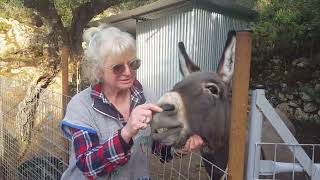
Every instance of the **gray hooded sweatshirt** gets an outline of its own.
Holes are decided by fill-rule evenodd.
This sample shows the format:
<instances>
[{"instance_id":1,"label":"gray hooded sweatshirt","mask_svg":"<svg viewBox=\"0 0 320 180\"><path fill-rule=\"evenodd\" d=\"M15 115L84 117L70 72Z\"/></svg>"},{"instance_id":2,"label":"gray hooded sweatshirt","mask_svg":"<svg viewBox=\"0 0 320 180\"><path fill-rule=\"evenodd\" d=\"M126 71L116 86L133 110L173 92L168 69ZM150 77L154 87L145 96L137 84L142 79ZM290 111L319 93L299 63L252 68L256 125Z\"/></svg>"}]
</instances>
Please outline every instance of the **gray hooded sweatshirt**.
<instances>
[{"instance_id":1,"label":"gray hooded sweatshirt","mask_svg":"<svg viewBox=\"0 0 320 180\"><path fill-rule=\"evenodd\" d=\"M95 133L98 135L100 143L107 141L118 130L123 127L123 123L109 113L102 101L103 100L97 101L91 97L92 88L89 87L76 95L72 98L67 107L66 115L65 116L61 123L61 127L65 135L70 142L69 155L69 166L63 174L61 180L82 180L87 179L83 174L81 170L77 167L74 148L72 143L71 134L68 127L70 127L88 131L90 133ZM148 158L150 151L151 142L150 135L150 127L140 131L133 139L133 145L130 150L131 156L127 163L121 166L116 167L112 172L96 179L125 180L144 180L149 179L148 162ZM141 90L142 101L137 103L141 104L145 102L144 97Z\"/></svg>"}]
</instances>

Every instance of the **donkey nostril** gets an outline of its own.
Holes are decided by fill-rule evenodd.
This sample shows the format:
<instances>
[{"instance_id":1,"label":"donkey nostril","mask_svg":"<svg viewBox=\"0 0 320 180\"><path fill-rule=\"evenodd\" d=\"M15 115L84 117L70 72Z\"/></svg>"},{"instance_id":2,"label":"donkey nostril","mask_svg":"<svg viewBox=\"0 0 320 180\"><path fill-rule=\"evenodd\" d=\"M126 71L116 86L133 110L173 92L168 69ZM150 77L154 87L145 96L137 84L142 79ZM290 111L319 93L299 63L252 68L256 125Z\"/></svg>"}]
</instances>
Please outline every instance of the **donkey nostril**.
<instances>
[{"instance_id":1,"label":"donkey nostril","mask_svg":"<svg viewBox=\"0 0 320 180\"><path fill-rule=\"evenodd\" d=\"M174 111L175 110L175 106L171 104L163 104L159 106L164 110L162 111Z\"/></svg>"}]
</instances>

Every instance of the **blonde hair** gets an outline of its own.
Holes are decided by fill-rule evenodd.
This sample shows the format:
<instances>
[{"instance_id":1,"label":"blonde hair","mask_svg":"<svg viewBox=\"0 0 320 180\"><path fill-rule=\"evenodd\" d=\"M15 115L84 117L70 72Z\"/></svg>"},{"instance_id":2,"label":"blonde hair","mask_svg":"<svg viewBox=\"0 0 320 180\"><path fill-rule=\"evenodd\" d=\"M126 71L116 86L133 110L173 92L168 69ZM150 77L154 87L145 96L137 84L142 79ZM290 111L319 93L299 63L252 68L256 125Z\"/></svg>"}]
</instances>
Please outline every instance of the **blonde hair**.
<instances>
[{"instance_id":1,"label":"blonde hair","mask_svg":"<svg viewBox=\"0 0 320 180\"><path fill-rule=\"evenodd\" d=\"M105 60L110 56L120 55L129 52L135 53L136 49L135 40L132 35L119 29L115 27L110 26L106 24L102 24L97 27L91 27L84 31L83 35L83 39L85 42L87 47L85 49L84 54L84 58L82 66L83 74L85 79L89 80L90 84L95 84L101 81L101 77L99 77L102 71L103 65L105 64Z\"/></svg>"}]
</instances>

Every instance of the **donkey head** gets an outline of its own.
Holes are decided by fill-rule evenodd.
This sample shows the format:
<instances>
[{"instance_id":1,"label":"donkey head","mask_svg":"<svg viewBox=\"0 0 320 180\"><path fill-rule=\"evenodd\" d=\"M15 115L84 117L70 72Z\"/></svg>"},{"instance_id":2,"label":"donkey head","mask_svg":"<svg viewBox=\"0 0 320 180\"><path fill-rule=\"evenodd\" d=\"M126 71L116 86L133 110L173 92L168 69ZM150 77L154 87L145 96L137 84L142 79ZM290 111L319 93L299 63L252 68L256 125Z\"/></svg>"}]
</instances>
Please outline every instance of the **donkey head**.
<instances>
[{"instance_id":1,"label":"donkey head","mask_svg":"<svg viewBox=\"0 0 320 180\"><path fill-rule=\"evenodd\" d=\"M227 41L225 46L219 63L217 72L200 72L200 68L193 63L187 54L183 43L179 42L179 48L180 70L185 77L184 79L176 84L173 89L166 93L159 99L158 104L165 111L155 114L151 123L152 135L153 139L167 145L172 145L176 147L180 147L184 145L188 137L193 134L198 134L208 143L209 147L216 147L226 143L228 136L230 104L230 85L234 67L235 55L235 47L236 41L235 36L235 32L232 31L228 33Z\"/></svg>"}]
</instances>

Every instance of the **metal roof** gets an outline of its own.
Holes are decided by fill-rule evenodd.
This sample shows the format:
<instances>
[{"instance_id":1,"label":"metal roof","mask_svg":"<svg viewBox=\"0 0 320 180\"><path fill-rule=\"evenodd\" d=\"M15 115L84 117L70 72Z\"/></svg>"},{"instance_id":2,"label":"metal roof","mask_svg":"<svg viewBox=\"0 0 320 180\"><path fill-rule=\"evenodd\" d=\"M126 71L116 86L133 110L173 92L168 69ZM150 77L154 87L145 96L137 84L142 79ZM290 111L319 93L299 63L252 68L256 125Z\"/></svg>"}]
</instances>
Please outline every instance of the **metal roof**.
<instances>
[{"instance_id":1,"label":"metal roof","mask_svg":"<svg viewBox=\"0 0 320 180\"><path fill-rule=\"evenodd\" d=\"M97 20L89 23L88 26L96 26L100 23L108 23L119 28L127 31L135 35L136 29L136 21L143 21L152 19L156 19L161 17L179 13L184 12L190 10L195 6L199 6L202 8L217 12L222 14L226 14L232 16L243 19L251 19L255 16L255 12L247 8L238 5L234 3L230 0L160 0L150 4L131 10L115 15Z\"/></svg>"}]
</instances>

